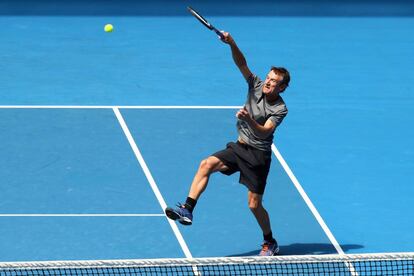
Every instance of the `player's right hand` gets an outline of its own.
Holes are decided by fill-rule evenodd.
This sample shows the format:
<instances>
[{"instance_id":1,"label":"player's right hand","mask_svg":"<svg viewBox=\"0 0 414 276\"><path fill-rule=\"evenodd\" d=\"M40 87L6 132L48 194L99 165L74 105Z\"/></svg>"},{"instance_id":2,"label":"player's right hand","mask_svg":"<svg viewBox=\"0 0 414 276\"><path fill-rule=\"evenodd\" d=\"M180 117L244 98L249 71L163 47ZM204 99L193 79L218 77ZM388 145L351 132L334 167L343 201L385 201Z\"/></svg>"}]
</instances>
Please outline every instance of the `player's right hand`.
<instances>
[{"instance_id":1,"label":"player's right hand","mask_svg":"<svg viewBox=\"0 0 414 276\"><path fill-rule=\"evenodd\" d=\"M224 39L222 39L219 37L224 43L229 44L234 43L234 40L230 34L230 33L223 31L221 31L222 35L223 33Z\"/></svg>"}]
</instances>

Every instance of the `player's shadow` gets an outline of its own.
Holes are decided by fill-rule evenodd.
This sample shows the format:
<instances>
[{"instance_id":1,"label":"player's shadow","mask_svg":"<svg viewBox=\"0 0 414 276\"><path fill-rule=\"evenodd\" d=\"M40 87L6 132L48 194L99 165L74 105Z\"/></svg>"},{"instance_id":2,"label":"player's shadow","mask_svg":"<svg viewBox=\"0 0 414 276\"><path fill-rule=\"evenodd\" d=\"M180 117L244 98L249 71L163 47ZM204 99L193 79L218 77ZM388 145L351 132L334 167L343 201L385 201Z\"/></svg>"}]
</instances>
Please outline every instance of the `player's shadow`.
<instances>
[{"instance_id":1,"label":"player's shadow","mask_svg":"<svg viewBox=\"0 0 414 276\"><path fill-rule=\"evenodd\" d=\"M327 254L334 254L338 253L332 244L318 243L297 243L293 244L280 246L280 250L279 255L294 255ZM346 244L344 245L340 245L343 251L346 252L352 249L359 249L364 247L362 245L350 244ZM256 250L227 256L230 257L254 256L259 254L259 250Z\"/></svg>"}]
</instances>

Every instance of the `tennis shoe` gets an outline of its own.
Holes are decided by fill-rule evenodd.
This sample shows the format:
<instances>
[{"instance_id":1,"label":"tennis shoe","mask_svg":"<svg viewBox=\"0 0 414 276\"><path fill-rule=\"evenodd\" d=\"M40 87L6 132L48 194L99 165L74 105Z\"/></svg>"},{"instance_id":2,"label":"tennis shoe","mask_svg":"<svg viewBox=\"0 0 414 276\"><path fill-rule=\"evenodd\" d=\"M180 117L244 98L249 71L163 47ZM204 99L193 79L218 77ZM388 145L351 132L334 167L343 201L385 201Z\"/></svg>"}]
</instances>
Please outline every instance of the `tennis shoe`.
<instances>
[{"instance_id":1,"label":"tennis shoe","mask_svg":"<svg viewBox=\"0 0 414 276\"><path fill-rule=\"evenodd\" d=\"M277 242L273 238L273 241L264 241L262 245L262 248L259 254L259 256L272 256L277 255L279 251L279 247Z\"/></svg>"},{"instance_id":2,"label":"tennis shoe","mask_svg":"<svg viewBox=\"0 0 414 276\"><path fill-rule=\"evenodd\" d=\"M173 220L179 220L177 221L184 225L191 225L192 223L193 216L191 212L187 209L185 207L183 204L178 203L176 208L168 207L165 210L167 217Z\"/></svg>"}]
</instances>

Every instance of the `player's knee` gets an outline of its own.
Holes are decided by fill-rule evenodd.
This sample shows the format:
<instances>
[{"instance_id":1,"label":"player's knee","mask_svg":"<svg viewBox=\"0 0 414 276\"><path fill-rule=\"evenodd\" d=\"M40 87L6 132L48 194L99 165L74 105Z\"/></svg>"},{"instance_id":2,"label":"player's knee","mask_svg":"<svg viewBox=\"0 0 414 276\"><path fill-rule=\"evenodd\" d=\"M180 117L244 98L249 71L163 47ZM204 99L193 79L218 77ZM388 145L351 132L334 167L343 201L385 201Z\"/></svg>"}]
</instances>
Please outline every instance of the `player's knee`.
<instances>
[{"instance_id":1,"label":"player's knee","mask_svg":"<svg viewBox=\"0 0 414 276\"><path fill-rule=\"evenodd\" d=\"M211 158L207 158L203 160L202 160L200 164L200 170L202 170L206 172L206 173L210 173L214 171L214 170L217 165Z\"/></svg>"},{"instance_id":2,"label":"player's knee","mask_svg":"<svg viewBox=\"0 0 414 276\"><path fill-rule=\"evenodd\" d=\"M249 205L249 209L253 212L256 212L259 208L259 204L255 203L251 203L250 201Z\"/></svg>"},{"instance_id":3,"label":"player's knee","mask_svg":"<svg viewBox=\"0 0 414 276\"><path fill-rule=\"evenodd\" d=\"M250 195L248 199L248 206L251 211L254 212L262 208L262 206L261 197L259 196Z\"/></svg>"}]
</instances>

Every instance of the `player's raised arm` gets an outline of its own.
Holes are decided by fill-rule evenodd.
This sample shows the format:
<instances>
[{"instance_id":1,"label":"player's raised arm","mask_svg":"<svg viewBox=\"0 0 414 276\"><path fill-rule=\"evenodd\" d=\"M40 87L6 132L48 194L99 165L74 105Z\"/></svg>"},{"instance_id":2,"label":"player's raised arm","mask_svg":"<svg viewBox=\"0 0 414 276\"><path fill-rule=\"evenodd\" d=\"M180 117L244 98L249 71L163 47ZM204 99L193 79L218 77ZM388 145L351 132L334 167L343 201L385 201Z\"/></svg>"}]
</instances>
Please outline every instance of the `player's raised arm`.
<instances>
[{"instance_id":1,"label":"player's raised arm","mask_svg":"<svg viewBox=\"0 0 414 276\"><path fill-rule=\"evenodd\" d=\"M243 54L238 47L236 43L230 34L230 33L226 32L222 32L224 36L224 39L222 39L223 42L230 45L231 50L233 59L235 63L241 72L243 76L247 81L251 74L251 72L247 65L247 62Z\"/></svg>"}]
</instances>

